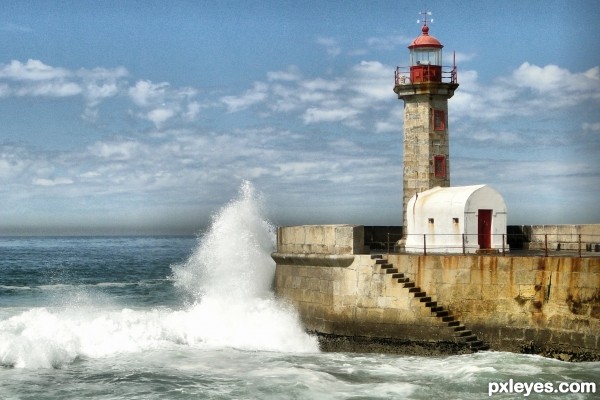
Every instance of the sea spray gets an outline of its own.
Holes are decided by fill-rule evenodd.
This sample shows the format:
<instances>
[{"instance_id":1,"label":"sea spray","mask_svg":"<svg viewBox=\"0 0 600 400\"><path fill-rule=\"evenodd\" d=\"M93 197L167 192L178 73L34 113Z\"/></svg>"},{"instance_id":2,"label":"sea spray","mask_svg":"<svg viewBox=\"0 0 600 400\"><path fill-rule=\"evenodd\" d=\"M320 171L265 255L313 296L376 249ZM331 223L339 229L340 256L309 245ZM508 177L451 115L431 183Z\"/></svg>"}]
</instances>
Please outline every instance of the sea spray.
<instances>
[{"instance_id":1,"label":"sea spray","mask_svg":"<svg viewBox=\"0 0 600 400\"><path fill-rule=\"evenodd\" d=\"M74 293L64 290L64 302L57 301L55 307L35 307L0 320L0 365L21 368L55 368L67 365L78 359L89 360L127 354L186 347L201 350L228 348L255 351L270 351L286 353L307 353L318 352L317 340L305 333L294 310L277 300L271 290L275 266L270 256L275 240L274 229L262 216L260 195L255 191L250 183L244 182L237 197L221 209L214 217L210 228L200 239L194 252L186 262L173 266L172 280L177 287L185 291L193 301L177 310L166 308L138 309L120 308L116 301L79 288Z\"/></svg>"},{"instance_id":2,"label":"sea spray","mask_svg":"<svg viewBox=\"0 0 600 400\"><path fill-rule=\"evenodd\" d=\"M200 237L198 245L191 257L184 264L173 267L173 274L176 286L182 289L196 301L200 301L205 296L212 298L243 299L262 298L271 294L271 286L275 268L275 264L270 255L275 245L274 227L262 217L262 199L250 183L246 181L241 184L238 196L216 214L208 231Z\"/></svg>"},{"instance_id":3,"label":"sea spray","mask_svg":"<svg viewBox=\"0 0 600 400\"><path fill-rule=\"evenodd\" d=\"M198 245L191 257L184 263L173 267L173 277L177 286L193 298L194 303L188 310L192 317L181 323L192 325L185 331L198 333L194 340L200 339L205 345L231 347L253 350L308 352L319 351L316 339L306 334L301 327L297 313L288 306L276 300L271 289L276 265L269 254L274 250L276 238L273 227L263 216L263 203L260 195L247 180L241 184L238 196L216 214L208 231L200 237Z\"/></svg>"}]
</instances>

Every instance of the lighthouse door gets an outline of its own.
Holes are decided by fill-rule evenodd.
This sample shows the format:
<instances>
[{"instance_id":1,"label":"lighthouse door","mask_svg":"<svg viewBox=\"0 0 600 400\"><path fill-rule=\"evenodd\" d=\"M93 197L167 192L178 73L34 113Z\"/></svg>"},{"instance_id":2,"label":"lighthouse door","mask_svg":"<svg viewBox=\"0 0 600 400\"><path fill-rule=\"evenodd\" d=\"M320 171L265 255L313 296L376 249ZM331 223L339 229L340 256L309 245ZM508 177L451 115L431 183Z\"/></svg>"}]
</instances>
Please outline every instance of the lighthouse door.
<instances>
[{"instance_id":1,"label":"lighthouse door","mask_svg":"<svg viewBox=\"0 0 600 400\"><path fill-rule=\"evenodd\" d=\"M480 249L491 249L491 236L492 214L493 210L485 209L478 209L478 242Z\"/></svg>"}]
</instances>

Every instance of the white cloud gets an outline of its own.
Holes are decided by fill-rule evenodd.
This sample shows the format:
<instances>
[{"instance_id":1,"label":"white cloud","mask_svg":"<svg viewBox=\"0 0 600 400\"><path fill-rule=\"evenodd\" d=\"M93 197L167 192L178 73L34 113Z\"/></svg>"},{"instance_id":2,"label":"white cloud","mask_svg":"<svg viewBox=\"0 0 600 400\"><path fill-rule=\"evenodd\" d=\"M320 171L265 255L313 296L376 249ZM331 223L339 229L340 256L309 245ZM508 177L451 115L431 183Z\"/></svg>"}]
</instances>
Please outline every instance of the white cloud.
<instances>
[{"instance_id":1,"label":"white cloud","mask_svg":"<svg viewBox=\"0 0 600 400\"><path fill-rule=\"evenodd\" d=\"M49 179L45 178L34 178L32 182L33 185L42 186L51 186L66 185L70 185L74 183L72 179L64 177L60 178Z\"/></svg>"},{"instance_id":2,"label":"white cloud","mask_svg":"<svg viewBox=\"0 0 600 400\"><path fill-rule=\"evenodd\" d=\"M97 84L96 82L90 82L84 89L84 93L88 104L93 105L97 105L101 101L107 98L116 96L119 92L119 86L114 82Z\"/></svg>"},{"instance_id":3,"label":"white cloud","mask_svg":"<svg viewBox=\"0 0 600 400\"><path fill-rule=\"evenodd\" d=\"M99 141L88 147L89 154L96 157L118 161L125 161L130 160L136 156L145 153L143 145L138 141L126 139L116 139L118 140L104 141Z\"/></svg>"},{"instance_id":4,"label":"white cloud","mask_svg":"<svg viewBox=\"0 0 600 400\"><path fill-rule=\"evenodd\" d=\"M393 73L391 68L377 61L362 61L360 64L353 67L349 78L345 81L350 82L350 88L357 93L355 98L361 102L368 103L375 101L387 101L394 97L393 93L391 89L392 85Z\"/></svg>"},{"instance_id":5,"label":"white cloud","mask_svg":"<svg viewBox=\"0 0 600 400\"><path fill-rule=\"evenodd\" d=\"M586 132L596 132L600 131L600 122L597 122L593 123L583 123L582 125L582 129Z\"/></svg>"},{"instance_id":6,"label":"white cloud","mask_svg":"<svg viewBox=\"0 0 600 400\"><path fill-rule=\"evenodd\" d=\"M3 208L8 209L9 199L40 196L52 189L76 199L99 199L105 203L123 201L123 208L135 209L138 202L169 205L221 202L228 187L236 188L240 179L256 179L258 186L270 188L274 201L290 207L305 207L307 200L331 204L344 197L344 203L354 202L362 206L381 197L381 188L389 189L389 180L396 182L388 206L399 212L401 161L402 102L393 94L393 67L376 60L364 60L334 75L308 75L296 66L266 73L264 80L227 96L201 98L194 88L176 88L167 82L155 83L148 80L127 81L128 72L124 68L69 71L34 62L0 67L0 97L21 95L36 96L79 95L90 119L99 118L99 105L112 99L140 120L152 122L157 129L150 132L124 127L123 136L102 138L82 149L65 150L59 154L19 147L0 146L0 173ZM468 140L468 151L489 147L486 154L517 146L528 157L541 149L542 140L553 143L564 131L542 133L537 126L513 127L514 116L539 115L551 120L555 118L550 111L573 104L597 104L598 67L579 73L552 66L540 67L526 63L513 71L488 83L481 82L476 71L459 71L460 86L450 103L451 131L456 144ZM453 158L453 177L465 183L491 182L510 193L523 192L530 184L527 170L535 170L535 190L544 185L564 185L565 191L580 187L586 179L583 162L563 173L536 153L537 159L523 163L519 160L470 162ZM256 128L219 131L204 130L191 124L205 109L210 118L227 118L223 110L230 113L251 110L263 119L249 121ZM573 123L591 141L600 128L594 114ZM559 93L570 98L570 102L558 102ZM325 41L321 44L334 47L338 41ZM569 149L559 149L568 156ZM575 81L586 82L586 88ZM286 126L283 132L275 126ZM555 164L563 167L568 161Z\"/></svg>"},{"instance_id":7,"label":"white cloud","mask_svg":"<svg viewBox=\"0 0 600 400\"><path fill-rule=\"evenodd\" d=\"M339 78L333 80L329 80L322 78L315 78L317 79L306 80L299 83L300 87L310 92L319 92L317 91L332 92L339 91L343 87L345 82Z\"/></svg>"},{"instance_id":8,"label":"white cloud","mask_svg":"<svg viewBox=\"0 0 600 400\"><path fill-rule=\"evenodd\" d=\"M337 40L337 39L330 37L317 37L316 42L320 45L324 46L325 49L327 53L330 57L335 57L341 54L341 48Z\"/></svg>"},{"instance_id":9,"label":"white cloud","mask_svg":"<svg viewBox=\"0 0 600 400\"><path fill-rule=\"evenodd\" d=\"M82 93L82 89L80 85L74 82L52 81L47 82L39 82L33 85L24 86L14 91L17 96L34 96L57 97L68 97L78 95Z\"/></svg>"},{"instance_id":10,"label":"white cloud","mask_svg":"<svg viewBox=\"0 0 600 400\"><path fill-rule=\"evenodd\" d=\"M479 83L477 73L473 71L459 71L459 88L450 102L450 106L453 111L451 118L456 119L466 117L476 119L490 120L512 116L527 116L543 114L549 111L566 109L588 102L598 102L600 98L600 67L595 67L580 73L573 72L555 65L549 65L542 67L524 62L508 76L500 77L496 79L489 85Z\"/></svg>"},{"instance_id":11,"label":"white cloud","mask_svg":"<svg viewBox=\"0 0 600 400\"><path fill-rule=\"evenodd\" d=\"M403 130L404 108L399 104L397 104L396 107L392 107L388 114L389 115L382 115L375 123L375 132L378 133L395 132L401 135Z\"/></svg>"},{"instance_id":12,"label":"white cloud","mask_svg":"<svg viewBox=\"0 0 600 400\"><path fill-rule=\"evenodd\" d=\"M444 61L445 65L452 65L453 62L460 66L460 64L473 60L476 56L476 53L451 52L443 52Z\"/></svg>"},{"instance_id":13,"label":"white cloud","mask_svg":"<svg viewBox=\"0 0 600 400\"><path fill-rule=\"evenodd\" d=\"M261 82L255 82L252 89L247 90L245 93L239 96L226 96L221 98L221 102L227 106L229 112L235 112L243 110L257 104L261 103L267 99L268 85Z\"/></svg>"},{"instance_id":14,"label":"white cloud","mask_svg":"<svg viewBox=\"0 0 600 400\"><path fill-rule=\"evenodd\" d=\"M189 122L196 118L201 108L200 103L194 100L198 92L191 88L185 88L173 89L169 83L164 82L156 84L145 80L140 80L133 86L128 89L128 95L134 103L143 110L135 115L151 122L158 128L162 128L167 121L174 119L178 117Z\"/></svg>"},{"instance_id":15,"label":"white cloud","mask_svg":"<svg viewBox=\"0 0 600 400\"><path fill-rule=\"evenodd\" d=\"M126 68L121 66L122 67L110 68L96 67L92 69L81 69L74 72L75 75L81 78L85 81L103 81L114 82L121 78L127 77L129 73Z\"/></svg>"},{"instance_id":16,"label":"white cloud","mask_svg":"<svg viewBox=\"0 0 600 400\"><path fill-rule=\"evenodd\" d=\"M393 69L377 61L363 61L350 69L346 74L330 79L319 77L302 79L302 73L294 67L282 72L272 71L267 74L267 82L255 82L253 88L237 96L224 96L220 101L226 104L229 112L236 112L260 105L265 109L271 110L271 114L263 114L270 117L294 112L305 124L341 122L346 126L361 129L371 124L375 125L375 121L364 123L362 116L371 121L376 115L385 114L386 109L400 107L393 100L392 88L393 80ZM385 131L381 126L372 130ZM389 103L382 107L383 102Z\"/></svg>"},{"instance_id":17,"label":"white cloud","mask_svg":"<svg viewBox=\"0 0 600 400\"><path fill-rule=\"evenodd\" d=\"M198 115L202 107L200 103L196 101L192 101L187 104L187 108L185 112L183 113L183 117L188 121L193 121Z\"/></svg>"},{"instance_id":18,"label":"white cloud","mask_svg":"<svg viewBox=\"0 0 600 400\"><path fill-rule=\"evenodd\" d=\"M322 108L311 108L307 109L303 115L303 119L306 124L312 124L322 122L337 122L355 118L359 114L358 110L347 107L340 106L342 107L326 109Z\"/></svg>"},{"instance_id":19,"label":"white cloud","mask_svg":"<svg viewBox=\"0 0 600 400\"><path fill-rule=\"evenodd\" d=\"M147 119L154 123L158 128L168 120L175 116L176 112L175 110L166 108L158 108L150 111L147 115Z\"/></svg>"},{"instance_id":20,"label":"white cloud","mask_svg":"<svg viewBox=\"0 0 600 400\"><path fill-rule=\"evenodd\" d=\"M392 50L396 48L401 45L406 45L410 44L412 39L406 36L402 35L390 35L382 37L372 37L367 40L367 45L372 48L380 50Z\"/></svg>"},{"instance_id":21,"label":"white cloud","mask_svg":"<svg viewBox=\"0 0 600 400\"><path fill-rule=\"evenodd\" d=\"M67 69L49 66L38 60L29 59L25 64L13 59L9 64L0 66L0 78L2 89L3 98L10 95L23 96L67 97L82 94L82 89L79 83L71 79L71 74Z\"/></svg>"},{"instance_id":22,"label":"white cloud","mask_svg":"<svg viewBox=\"0 0 600 400\"><path fill-rule=\"evenodd\" d=\"M267 72L267 81L296 81L301 79L301 74L299 68L293 65L288 67L287 71L271 71Z\"/></svg>"},{"instance_id":23,"label":"white cloud","mask_svg":"<svg viewBox=\"0 0 600 400\"><path fill-rule=\"evenodd\" d=\"M15 60L5 65L0 65L0 97L18 96L23 97L70 97L81 96L84 101L85 108L82 114L83 118L90 121L96 120L98 116L97 106L106 99L120 95L122 87L127 85L123 80L129 73L123 66L112 69L98 67L91 69L68 70L64 68L50 66L39 60L30 59L25 63Z\"/></svg>"},{"instance_id":24,"label":"white cloud","mask_svg":"<svg viewBox=\"0 0 600 400\"><path fill-rule=\"evenodd\" d=\"M128 92L130 97L137 106L146 107L156 103L160 103L164 101L167 90L170 85L166 82L155 84L149 81L143 81L138 81L135 86L129 88Z\"/></svg>"},{"instance_id":25,"label":"white cloud","mask_svg":"<svg viewBox=\"0 0 600 400\"><path fill-rule=\"evenodd\" d=\"M38 60L29 59L26 63L22 63L16 60L12 60L9 64L0 67L0 79L9 79L17 81L43 81L66 78L69 74L69 73L66 69L49 66Z\"/></svg>"},{"instance_id":26,"label":"white cloud","mask_svg":"<svg viewBox=\"0 0 600 400\"><path fill-rule=\"evenodd\" d=\"M599 67L595 67L582 73L572 73L566 69L553 65L548 65L541 67L525 62L512 73L509 83L519 87L532 89L541 93L571 92L584 90L586 92L600 90L600 84Z\"/></svg>"},{"instance_id":27,"label":"white cloud","mask_svg":"<svg viewBox=\"0 0 600 400\"><path fill-rule=\"evenodd\" d=\"M130 74L124 67L117 67L113 69L101 68L98 67L91 70L82 69L75 72L75 75L81 79L85 97L89 105L95 105L104 99L116 96L121 92L122 87L126 85L123 79Z\"/></svg>"}]
</instances>

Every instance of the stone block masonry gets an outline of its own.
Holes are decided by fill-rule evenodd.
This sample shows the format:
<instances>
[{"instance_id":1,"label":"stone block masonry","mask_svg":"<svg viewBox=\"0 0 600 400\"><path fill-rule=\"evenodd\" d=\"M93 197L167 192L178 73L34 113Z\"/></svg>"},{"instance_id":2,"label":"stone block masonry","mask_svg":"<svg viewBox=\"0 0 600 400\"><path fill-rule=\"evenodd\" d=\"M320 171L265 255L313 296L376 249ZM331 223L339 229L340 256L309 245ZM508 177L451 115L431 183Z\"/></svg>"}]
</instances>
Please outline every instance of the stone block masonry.
<instances>
[{"instance_id":1,"label":"stone block masonry","mask_svg":"<svg viewBox=\"0 0 600 400\"><path fill-rule=\"evenodd\" d=\"M437 303L493 350L532 353L568 360L600 360L600 258L558 257L507 257L475 255L418 255L396 254L386 256L392 272L396 271L423 291L428 299ZM371 349L427 354L470 351L457 340L455 332L434 315L425 302L416 297L390 273L385 273L370 255L361 253L364 232L360 226L342 226L331 225L322 227L279 227L278 250L272 255L276 262L275 292L297 308L307 329L322 335L324 348L342 349L339 342L350 343L353 350L367 351Z\"/></svg>"},{"instance_id":2,"label":"stone block masonry","mask_svg":"<svg viewBox=\"0 0 600 400\"><path fill-rule=\"evenodd\" d=\"M515 239L519 242L515 248L523 248L533 250L538 250L547 248L552 251L571 250L579 250L591 252L600 252L600 224L594 224L572 225L564 224L566 225L519 225L509 226L509 239Z\"/></svg>"},{"instance_id":3,"label":"stone block masonry","mask_svg":"<svg viewBox=\"0 0 600 400\"><path fill-rule=\"evenodd\" d=\"M509 257L487 256L422 256L394 255L387 258L404 271L425 291L436 298L494 350L534 353L570 360L600 360L600 258L560 257Z\"/></svg>"},{"instance_id":4,"label":"stone block masonry","mask_svg":"<svg viewBox=\"0 0 600 400\"><path fill-rule=\"evenodd\" d=\"M302 225L300 226L279 227L277 231L277 244L278 252L288 254L326 254L330 255L359 254L364 252L364 227L353 225Z\"/></svg>"}]
</instances>

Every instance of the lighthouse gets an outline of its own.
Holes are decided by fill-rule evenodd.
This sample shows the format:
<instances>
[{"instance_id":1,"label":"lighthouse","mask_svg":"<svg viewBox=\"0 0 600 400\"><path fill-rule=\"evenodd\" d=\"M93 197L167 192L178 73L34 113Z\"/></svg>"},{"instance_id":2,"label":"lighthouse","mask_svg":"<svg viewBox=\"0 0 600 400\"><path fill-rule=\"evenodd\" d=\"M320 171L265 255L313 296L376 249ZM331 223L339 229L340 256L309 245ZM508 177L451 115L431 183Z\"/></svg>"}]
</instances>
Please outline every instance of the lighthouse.
<instances>
[{"instance_id":1,"label":"lighthouse","mask_svg":"<svg viewBox=\"0 0 600 400\"><path fill-rule=\"evenodd\" d=\"M396 67L394 91L404 102L403 160L403 227L407 228L407 207L410 199L416 194L435 187L450 187L449 133L448 118L448 101L458 87L456 66L446 67L442 66L442 50L444 46L434 36L430 35L427 17L431 13L423 13L425 17L420 35L412 41L408 47L410 54L410 67Z\"/></svg>"}]
</instances>

